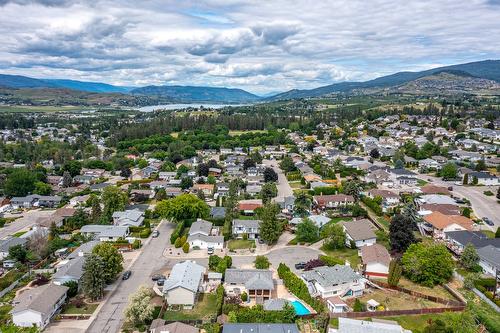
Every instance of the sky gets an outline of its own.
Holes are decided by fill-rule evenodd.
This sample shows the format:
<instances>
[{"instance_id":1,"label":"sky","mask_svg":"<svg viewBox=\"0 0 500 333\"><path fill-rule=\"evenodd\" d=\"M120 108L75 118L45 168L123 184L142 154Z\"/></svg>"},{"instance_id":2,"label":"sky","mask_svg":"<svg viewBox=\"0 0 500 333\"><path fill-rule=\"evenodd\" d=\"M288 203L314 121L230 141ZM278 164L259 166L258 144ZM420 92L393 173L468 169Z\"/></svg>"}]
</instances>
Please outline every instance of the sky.
<instances>
[{"instance_id":1,"label":"sky","mask_svg":"<svg viewBox=\"0 0 500 333\"><path fill-rule=\"evenodd\" d=\"M92 1L50 0L0 0L0 73L25 75L40 78L63 78L131 86L158 85L191 85L241 88L257 94L266 94L294 89L308 89L343 81L362 81L404 70L417 71L445 65L490 59L500 59L500 0L423 0L419 1L383 0L342 0L328 1L276 0L258 1L238 0L176 1L162 0L96 0Z\"/></svg>"}]
</instances>

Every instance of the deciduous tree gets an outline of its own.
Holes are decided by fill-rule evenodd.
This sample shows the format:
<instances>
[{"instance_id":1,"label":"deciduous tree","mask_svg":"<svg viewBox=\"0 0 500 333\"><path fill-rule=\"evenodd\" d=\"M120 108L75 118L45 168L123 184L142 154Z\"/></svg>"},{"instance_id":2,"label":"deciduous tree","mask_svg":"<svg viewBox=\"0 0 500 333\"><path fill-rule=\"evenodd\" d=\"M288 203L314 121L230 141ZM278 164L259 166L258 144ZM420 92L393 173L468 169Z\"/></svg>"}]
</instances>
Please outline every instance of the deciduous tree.
<instances>
[{"instance_id":1,"label":"deciduous tree","mask_svg":"<svg viewBox=\"0 0 500 333\"><path fill-rule=\"evenodd\" d=\"M142 285L136 292L129 297L129 304L125 310L125 314L126 320L136 326L141 325L150 320L153 319L154 307L153 303L151 301L152 297L152 293L150 289L146 286Z\"/></svg>"},{"instance_id":2,"label":"deciduous tree","mask_svg":"<svg viewBox=\"0 0 500 333\"><path fill-rule=\"evenodd\" d=\"M445 246L440 244L430 244L419 243L415 244L411 244L402 257L402 262L404 274L412 281L430 287L448 282L453 273L454 267L453 259Z\"/></svg>"},{"instance_id":3,"label":"deciduous tree","mask_svg":"<svg viewBox=\"0 0 500 333\"><path fill-rule=\"evenodd\" d=\"M95 246L92 253L98 256L102 259L104 264L104 268L101 273L104 278L106 283L110 283L114 281L117 275L122 271L123 267L123 256L118 251L111 243L104 242Z\"/></svg>"}]
</instances>

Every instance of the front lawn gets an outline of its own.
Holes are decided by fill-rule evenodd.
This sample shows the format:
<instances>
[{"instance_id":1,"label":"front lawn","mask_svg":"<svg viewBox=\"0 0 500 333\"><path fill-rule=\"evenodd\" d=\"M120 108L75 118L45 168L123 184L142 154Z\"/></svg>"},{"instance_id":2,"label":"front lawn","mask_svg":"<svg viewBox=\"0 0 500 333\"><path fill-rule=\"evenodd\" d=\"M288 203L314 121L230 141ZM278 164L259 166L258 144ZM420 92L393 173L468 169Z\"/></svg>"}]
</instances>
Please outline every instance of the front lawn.
<instances>
[{"instance_id":1,"label":"front lawn","mask_svg":"<svg viewBox=\"0 0 500 333\"><path fill-rule=\"evenodd\" d=\"M192 310L169 310L165 311L163 318L169 321L179 321L198 320L202 320L207 321L216 316L216 312L217 308L216 303L217 303L215 294L205 293L206 294L201 294L197 302Z\"/></svg>"},{"instance_id":2,"label":"front lawn","mask_svg":"<svg viewBox=\"0 0 500 333\"><path fill-rule=\"evenodd\" d=\"M228 248L232 251L240 249L248 249L255 248L255 240L247 240L239 239L236 239L228 241Z\"/></svg>"},{"instance_id":3,"label":"front lawn","mask_svg":"<svg viewBox=\"0 0 500 333\"><path fill-rule=\"evenodd\" d=\"M78 308L73 304L67 304L63 309L61 313L64 314L88 314L90 315L94 313L99 304L97 303L93 303L91 304L85 304Z\"/></svg>"},{"instance_id":4,"label":"front lawn","mask_svg":"<svg viewBox=\"0 0 500 333\"><path fill-rule=\"evenodd\" d=\"M350 264L350 265L353 269L357 269L360 264L360 258L358 255L358 250L356 249L345 248L337 250L332 250L326 249L324 246L320 248L323 251L329 256L343 260L343 261L348 260Z\"/></svg>"},{"instance_id":5,"label":"front lawn","mask_svg":"<svg viewBox=\"0 0 500 333\"><path fill-rule=\"evenodd\" d=\"M420 179L417 180L417 185L421 187L422 187L428 184L428 182L424 180Z\"/></svg>"}]
</instances>

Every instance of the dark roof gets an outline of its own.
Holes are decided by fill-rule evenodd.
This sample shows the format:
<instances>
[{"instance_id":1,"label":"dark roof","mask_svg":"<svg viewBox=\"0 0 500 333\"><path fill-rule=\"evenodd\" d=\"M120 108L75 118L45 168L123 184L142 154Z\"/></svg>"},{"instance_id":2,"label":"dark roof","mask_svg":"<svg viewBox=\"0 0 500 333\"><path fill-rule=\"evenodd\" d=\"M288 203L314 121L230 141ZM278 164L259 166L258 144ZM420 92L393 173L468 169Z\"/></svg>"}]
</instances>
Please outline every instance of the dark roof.
<instances>
[{"instance_id":1,"label":"dark roof","mask_svg":"<svg viewBox=\"0 0 500 333\"><path fill-rule=\"evenodd\" d=\"M470 243L477 249L490 245L500 249L500 238L488 238L486 235L479 231L469 231L465 230L463 231L456 231L446 232L446 237L455 241L463 245L464 246Z\"/></svg>"}]
</instances>

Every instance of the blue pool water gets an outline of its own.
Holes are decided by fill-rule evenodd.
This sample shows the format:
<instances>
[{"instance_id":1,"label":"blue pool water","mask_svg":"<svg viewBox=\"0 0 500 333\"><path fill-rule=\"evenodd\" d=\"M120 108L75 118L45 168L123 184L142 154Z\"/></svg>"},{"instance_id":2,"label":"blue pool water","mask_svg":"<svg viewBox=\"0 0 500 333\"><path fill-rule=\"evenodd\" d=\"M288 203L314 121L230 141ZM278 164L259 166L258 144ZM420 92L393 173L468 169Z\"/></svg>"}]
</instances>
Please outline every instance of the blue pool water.
<instances>
[{"instance_id":1,"label":"blue pool water","mask_svg":"<svg viewBox=\"0 0 500 333\"><path fill-rule=\"evenodd\" d=\"M298 316L311 314L310 313L310 311L299 301L296 300L291 302L292 306L294 307L295 311Z\"/></svg>"}]
</instances>

